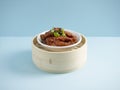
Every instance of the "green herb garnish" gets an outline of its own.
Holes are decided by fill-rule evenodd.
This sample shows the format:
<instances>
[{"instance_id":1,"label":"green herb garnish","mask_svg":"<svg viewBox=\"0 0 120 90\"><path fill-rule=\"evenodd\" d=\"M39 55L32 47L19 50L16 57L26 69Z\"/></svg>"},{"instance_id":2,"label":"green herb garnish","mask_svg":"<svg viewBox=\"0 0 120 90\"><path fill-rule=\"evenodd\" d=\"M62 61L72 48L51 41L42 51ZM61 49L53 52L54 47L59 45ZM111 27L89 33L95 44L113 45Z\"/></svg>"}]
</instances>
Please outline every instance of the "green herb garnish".
<instances>
[{"instance_id":1,"label":"green herb garnish","mask_svg":"<svg viewBox=\"0 0 120 90\"><path fill-rule=\"evenodd\" d=\"M59 37L61 35L57 32L55 32L53 33L55 37Z\"/></svg>"},{"instance_id":2,"label":"green herb garnish","mask_svg":"<svg viewBox=\"0 0 120 90\"><path fill-rule=\"evenodd\" d=\"M63 28L53 28L49 31L51 31L51 34L52 32L54 36L57 37L62 36L66 36Z\"/></svg>"}]
</instances>

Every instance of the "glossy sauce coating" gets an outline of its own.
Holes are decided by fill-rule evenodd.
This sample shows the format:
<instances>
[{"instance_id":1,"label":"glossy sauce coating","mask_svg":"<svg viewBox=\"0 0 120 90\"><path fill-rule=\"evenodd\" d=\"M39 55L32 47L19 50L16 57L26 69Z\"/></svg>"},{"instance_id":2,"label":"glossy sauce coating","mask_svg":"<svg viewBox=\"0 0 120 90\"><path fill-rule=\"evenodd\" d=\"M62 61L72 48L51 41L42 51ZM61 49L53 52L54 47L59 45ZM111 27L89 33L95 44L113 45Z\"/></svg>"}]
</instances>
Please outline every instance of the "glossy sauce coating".
<instances>
[{"instance_id":1,"label":"glossy sauce coating","mask_svg":"<svg viewBox=\"0 0 120 90\"><path fill-rule=\"evenodd\" d=\"M49 31L44 34L42 34L40 35L42 42L42 43L52 46L67 46L73 44L77 42L77 37L70 32L66 31L64 31L64 32L66 36L63 36L55 37L53 33L50 32L52 31Z\"/></svg>"}]
</instances>

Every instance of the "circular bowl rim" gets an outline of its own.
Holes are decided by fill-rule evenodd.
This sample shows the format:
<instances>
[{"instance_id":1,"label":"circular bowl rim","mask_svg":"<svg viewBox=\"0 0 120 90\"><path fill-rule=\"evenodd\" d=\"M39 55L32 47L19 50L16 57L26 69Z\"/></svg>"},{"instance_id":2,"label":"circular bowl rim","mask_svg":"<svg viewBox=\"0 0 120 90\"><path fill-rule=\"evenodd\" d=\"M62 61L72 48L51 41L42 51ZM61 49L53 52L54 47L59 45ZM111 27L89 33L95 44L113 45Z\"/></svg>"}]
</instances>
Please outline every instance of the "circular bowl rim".
<instances>
[{"instance_id":1,"label":"circular bowl rim","mask_svg":"<svg viewBox=\"0 0 120 90\"><path fill-rule=\"evenodd\" d=\"M63 29L66 31L70 32L74 34L77 34L79 37L79 41L76 42L76 43L66 46L52 46L45 44L40 41L40 35L45 33L46 32L50 30L47 30L38 34L37 37L37 42L44 47L54 49L58 49L69 48L73 47L77 45L82 41L82 37L80 33L67 29Z\"/></svg>"}]
</instances>

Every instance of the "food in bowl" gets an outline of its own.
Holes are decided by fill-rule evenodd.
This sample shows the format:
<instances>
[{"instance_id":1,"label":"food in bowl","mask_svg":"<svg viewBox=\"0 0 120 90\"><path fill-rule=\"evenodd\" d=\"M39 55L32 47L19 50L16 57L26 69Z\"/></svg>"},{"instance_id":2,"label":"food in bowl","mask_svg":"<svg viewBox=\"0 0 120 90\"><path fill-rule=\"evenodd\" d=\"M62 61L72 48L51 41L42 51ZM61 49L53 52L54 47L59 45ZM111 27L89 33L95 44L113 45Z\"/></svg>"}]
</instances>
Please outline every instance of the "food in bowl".
<instances>
[{"instance_id":1,"label":"food in bowl","mask_svg":"<svg viewBox=\"0 0 120 90\"><path fill-rule=\"evenodd\" d=\"M78 45L82 40L82 38L81 34L80 34L77 32L71 31L73 30L66 29L55 27L51 29L38 34L37 37L37 42L43 47L48 50L55 51L61 51L71 48L76 47L76 45Z\"/></svg>"},{"instance_id":2,"label":"food in bowl","mask_svg":"<svg viewBox=\"0 0 120 90\"><path fill-rule=\"evenodd\" d=\"M70 32L68 31L66 31L62 28L55 27L53 28L52 29L48 31L43 34L40 35L41 41L43 43L47 45L54 46L66 46L71 45L77 42L77 36L76 36Z\"/></svg>"}]
</instances>

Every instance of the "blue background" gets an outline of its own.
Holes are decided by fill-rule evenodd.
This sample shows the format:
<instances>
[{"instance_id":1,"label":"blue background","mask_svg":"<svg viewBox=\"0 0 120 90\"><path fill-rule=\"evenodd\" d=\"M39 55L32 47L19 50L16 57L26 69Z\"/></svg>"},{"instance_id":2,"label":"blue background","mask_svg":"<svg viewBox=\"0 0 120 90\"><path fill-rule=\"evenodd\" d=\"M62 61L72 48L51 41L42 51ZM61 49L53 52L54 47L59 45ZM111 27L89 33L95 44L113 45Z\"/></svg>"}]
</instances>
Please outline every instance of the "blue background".
<instances>
[{"instance_id":1,"label":"blue background","mask_svg":"<svg viewBox=\"0 0 120 90\"><path fill-rule=\"evenodd\" d=\"M33 36L36 34L45 30L47 30L55 26L57 26L65 28L74 30L84 34L87 36L120 36L120 0L0 0L0 36Z\"/></svg>"},{"instance_id":2,"label":"blue background","mask_svg":"<svg viewBox=\"0 0 120 90\"><path fill-rule=\"evenodd\" d=\"M0 73L0 90L120 90L120 32L120 0L0 0ZM33 63L32 60L31 41L33 36L42 31L49 29L54 26L57 26L73 30L82 33L86 35L88 40L88 51L87 62L84 68L75 71L70 73L62 74L51 74L38 69ZM109 37L103 37L105 36L111 36ZM100 36L102 37L95 37Z\"/></svg>"}]
</instances>

